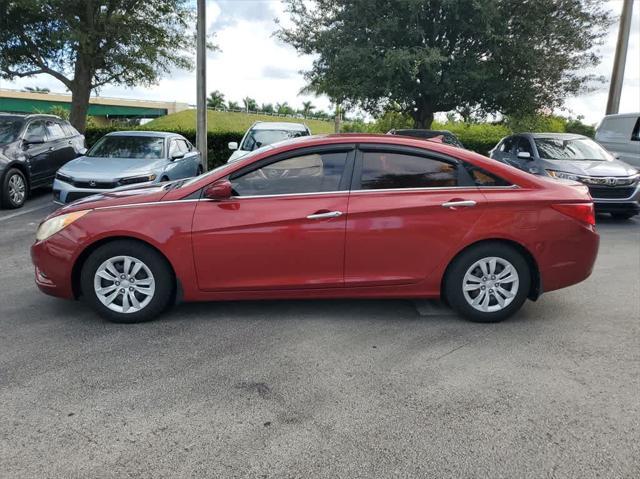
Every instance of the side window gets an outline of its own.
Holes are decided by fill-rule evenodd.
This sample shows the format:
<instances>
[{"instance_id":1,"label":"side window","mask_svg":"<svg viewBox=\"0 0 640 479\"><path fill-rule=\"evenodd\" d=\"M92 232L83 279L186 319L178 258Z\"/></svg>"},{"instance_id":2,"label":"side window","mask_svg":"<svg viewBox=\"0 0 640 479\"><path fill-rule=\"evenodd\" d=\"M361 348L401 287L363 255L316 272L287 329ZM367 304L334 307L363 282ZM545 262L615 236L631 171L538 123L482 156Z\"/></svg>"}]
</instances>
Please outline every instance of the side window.
<instances>
[{"instance_id":1,"label":"side window","mask_svg":"<svg viewBox=\"0 0 640 479\"><path fill-rule=\"evenodd\" d=\"M509 153L513 150L514 139L510 137L504 140L501 146L500 151L507 153Z\"/></svg>"},{"instance_id":2,"label":"side window","mask_svg":"<svg viewBox=\"0 0 640 479\"><path fill-rule=\"evenodd\" d=\"M47 137L44 122L40 121L32 121L28 126L24 137L30 137L30 136L34 137L41 138L46 141Z\"/></svg>"},{"instance_id":3,"label":"side window","mask_svg":"<svg viewBox=\"0 0 640 479\"><path fill-rule=\"evenodd\" d=\"M488 172L481 168L471 165L467 164L467 169L476 186L485 187L508 186L512 186L512 184L505 180L496 176L493 174Z\"/></svg>"},{"instance_id":4,"label":"side window","mask_svg":"<svg viewBox=\"0 0 640 479\"><path fill-rule=\"evenodd\" d=\"M79 133L68 122L63 122L61 125L64 132L67 137L71 137L74 136L79 135Z\"/></svg>"},{"instance_id":5,"label":"side window","mask_svg":"<svg viewBox=\"0 0 640 479\"><path fill-rule=\"evenodd\" d=\"M190 152L191 150L190 146L187 141L180 139L178 141L177 139L178 146L181 152L185 154Z\"/></svg>"},{"instance_id":6,"label":"side window","mask_svg":"<svg viewBox=\"0 0 640 479\"><path fill-rule=\"evenodd\" d=\"M633 129L631 137L631 141L640 141L640 117L638 117L635 123L634 129Z\"/></svg>"},{"instance_id":7,"label":"side window","mask_svg":"<svg viewBox=\"0 0 640 479\"><path fill-rule=\"evenodd\" d=\"M239 196L288 194L338 191L346 162L347 152L333 152L331 153L314 153L282 160L275 162L231 180L234 195Z\"/></svg>"},{"instance_id":8,"label":"side window","mask_svg":"<svg viewBox=\"0 0 640 479\"><path fill-rule=\"evenodd\" d=\"M66 136L60 124L49 119L46 123L46 128L49 140L54 140L62 138Z\"/></svg>"},{"instance_id":9,"label":"side window","mask_svg":"<svg viewBox=\"0 0 640 479\"><path fill-rule=\"evenodd\" d=\"M439 187L452 187L458 185L456 166L440 160L400 153L374 152L364 152L362 158L361 189L387 189L410 188Z\"/></svg>"},{"instance_id":10,"label":"side window","mask_svg":"<svg viewBox=\"0 0 640 479\"><path fill-rule=\"evenodd\" d=\"M531 143L529 139L524 137L520 137L518 140L517 149L516 153L517 152L526 152L533 156L533 150L531 146Z\"/></svg>"},{"instance_id":11,"label":"side window","mask_svg":"<svg viewBox=\"0 0 640 479\"><path fill-rule=\"evenodd\" d=\"M173 139L171 141L170 139L169 154L169 158L174 158L172 157L180 155L184 154L184 153L181 148L180 149L179 140Z\"/></svg>"}]
</instances>

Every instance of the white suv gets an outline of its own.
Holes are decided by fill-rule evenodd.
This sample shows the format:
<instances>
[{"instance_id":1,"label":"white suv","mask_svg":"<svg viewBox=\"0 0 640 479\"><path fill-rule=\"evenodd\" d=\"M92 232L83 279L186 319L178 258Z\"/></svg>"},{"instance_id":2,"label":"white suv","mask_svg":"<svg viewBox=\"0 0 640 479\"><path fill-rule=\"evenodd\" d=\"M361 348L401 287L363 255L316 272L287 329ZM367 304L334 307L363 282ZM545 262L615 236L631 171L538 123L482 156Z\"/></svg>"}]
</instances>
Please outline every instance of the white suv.
<instances>
[{"instance_id":1,"label":"white suv","mask_svg":"<svg viewBox=\"0 0 640 479\"><path fill-rule=\"evenodd\" d=\"M610 152L616 156L616 158L640 169L640 113L630 113L626 114L616 114L605 116L596 130L595 140Z\"/></svg>"},{"instance_id":2,"label":"white suv","mask_svg":"<svg viewBox=\"0 0 640 479\"><path fill-rule=\"evenodd\" d=\"M312 135L309 129L305 124L300 123L284 122L256 122L247 131L241 141L239 146L237 142L230 142L228 145L229 149L234 151L228 161L229 163L240 159L250 152L260 147L293 138Z\"/></svg>"}]
</instances>

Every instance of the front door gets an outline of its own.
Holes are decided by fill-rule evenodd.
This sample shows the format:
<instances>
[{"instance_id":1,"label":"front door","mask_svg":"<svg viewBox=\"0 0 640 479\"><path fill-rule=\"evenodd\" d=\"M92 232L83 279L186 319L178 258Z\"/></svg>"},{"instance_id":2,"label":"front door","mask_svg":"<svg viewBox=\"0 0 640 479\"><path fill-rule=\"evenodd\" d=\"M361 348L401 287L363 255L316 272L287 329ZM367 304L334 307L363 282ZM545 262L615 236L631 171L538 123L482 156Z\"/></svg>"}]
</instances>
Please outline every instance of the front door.
<instances>
[{"instance_id":1,"label":"front door","mask_svg":"<svg viewBox=\"0 0 640 479\"><path fill-rule=\"evenodd\" d=\"M201 290L261 290L315 288L334 288L343 286L344 266L344 238L349 194L345 185L354 154L343 147L338 149L307 150L258 162L229 177L235 194L231 199L223 201L200 201L194 215L192 235L198 283Z\"/></svg>"},{"instance_id":2,"label":"front door","mask_svg":"<svg viewBox=\"0 0 640 479\"><path fill-rule=\"evenodd\" d=\"M486 201L476 186L472 184L466 171L454 161L424 153L372 146L364 149L358 156L354 173L354 188L350 196L347 223L345 262L345 286L378 286L415 283L423 280L457 247L479 217Z\"/></svg>"},{"instance_id":3,"label":"front door","mask_svg":"<svg viewBox=\"0 0 640 479\"><path fill-rule=\"evenodd\" d=\"M47 181L55 172L51 157L52 147L47 140L47 136L44 121L38 120L34 120L29 123L24 135L24 142L22 147L29 167L30 179L32 186L37 186Z\"/></svg>"}]
</instances>

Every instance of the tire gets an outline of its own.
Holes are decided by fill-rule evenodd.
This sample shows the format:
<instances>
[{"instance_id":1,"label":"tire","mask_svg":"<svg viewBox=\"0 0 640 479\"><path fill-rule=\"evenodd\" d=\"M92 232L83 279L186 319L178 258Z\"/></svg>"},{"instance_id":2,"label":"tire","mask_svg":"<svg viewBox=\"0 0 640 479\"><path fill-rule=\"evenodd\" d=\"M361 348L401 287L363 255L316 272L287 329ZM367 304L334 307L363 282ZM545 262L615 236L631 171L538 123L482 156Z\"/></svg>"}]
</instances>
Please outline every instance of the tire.
<instances>
[{"instance_id":1,"label":"tire","mask_svg":"<svg viewBox=\"0 0 640 479\"><path fill-rule=\"evenodd\" d=\"M169 307L175 295L175 281L173 273L166 259L154 249L140 242L133 240L116 240L99 247L89 255L82 267L80 282L83 295L95 311L109 321L120 323L134 323L152 320ZM125 276L123 270L127 266L130 273ZM135 271L135 275L128 276ZM98 293L101 288L103 293Z\"/></svg>"},{"instance_id":2,"label":"tire","mask_svg":"<svg viewBox=\"0 0 640 479\"><path fill-rule=\"evenodd\" d=\"M636 213L626 212L613 212L615 213L611 213L611 215L614 219L621 220L627 220L631 218L636 215Z\"/></svg>"},{"instance_id":3,"label":"tire","mask_svg":"<svg viewBox=\"0 0 640 479\"><path fill-rule=\"evenodd\" d=\"M488 323L502 321L518 311L527 298L531 285L531 272L527 261L517 249L507 244L496 242L487 242L472 247L464 251L453 260L446 272L444 290L447 301L454 310L471 321ZM504 282L499 283L501 275ZM491 274L492 266L495 274ZM469 290L464 291L465 285ZM510 268L512 272L506 271Z\"/></svg>"},{"instance_id":4,"label":"tire","mask_svg":"<svg viewBox=\"0 0 640 479\"><path fill-rule=\"evenodd\" d=\"M28 184L24 175L19 169L14 168L10 168L6 173L3 178L0 192L1 196L0 200L3 208L13 209L22 207L26 200L28 193Z\"/></svg>"}]
</instances>

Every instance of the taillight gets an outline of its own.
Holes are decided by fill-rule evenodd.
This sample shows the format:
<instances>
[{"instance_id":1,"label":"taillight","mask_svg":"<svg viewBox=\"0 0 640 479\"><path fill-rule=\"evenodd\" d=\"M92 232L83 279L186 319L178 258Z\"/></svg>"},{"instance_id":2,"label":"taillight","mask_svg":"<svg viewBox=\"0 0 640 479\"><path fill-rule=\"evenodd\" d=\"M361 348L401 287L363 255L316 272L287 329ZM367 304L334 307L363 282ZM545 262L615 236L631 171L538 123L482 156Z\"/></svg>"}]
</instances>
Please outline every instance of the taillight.
<instances>
[{"instance_id":1,"label":"taillight","mask_svg":"<svg viewBox=\"0 0 640 479\"><path fill-rule=\"evenodd\" d=\"M578 203L576 204L555 204L551 205L552 208L561 213L589 225L595 225L595 212L593 203Z\"/></svg>"}]
</instances>

